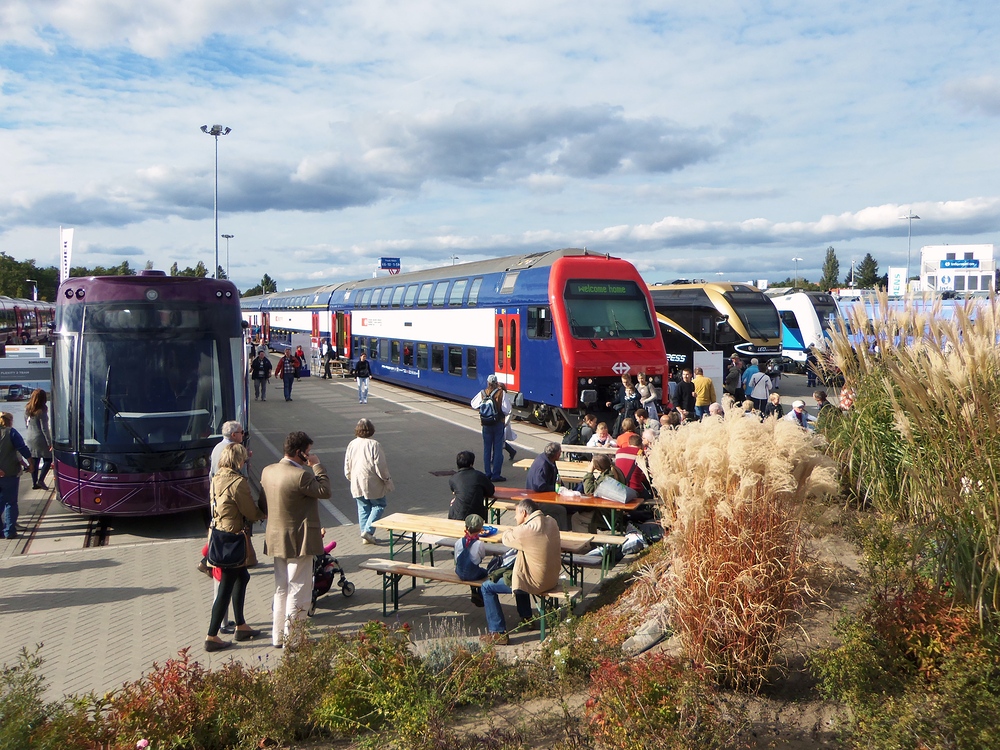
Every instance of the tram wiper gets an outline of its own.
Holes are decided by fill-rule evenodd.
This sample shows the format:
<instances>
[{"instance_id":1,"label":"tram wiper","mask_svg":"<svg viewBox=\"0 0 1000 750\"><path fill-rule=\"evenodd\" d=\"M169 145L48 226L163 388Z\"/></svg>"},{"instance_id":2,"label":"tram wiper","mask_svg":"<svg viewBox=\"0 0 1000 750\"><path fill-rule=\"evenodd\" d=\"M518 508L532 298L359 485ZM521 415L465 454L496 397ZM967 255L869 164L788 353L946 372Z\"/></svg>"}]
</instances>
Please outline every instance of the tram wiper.
<instances>
[{"instance_id":1,"label":"tram wiper","mask_svg":"<svg viewBox=\"0 0 1000 750\"><path fill-rule=\"evenodd\" d=\"M106 410L105 422L106 426L105 433L105 438L107 435L107 415L110 411L119 419L121 424L124 428L142 447L147 452L153 452L152 448L147 442L129 423L126 417L122 415L113 403L108 395L104 395L101 400Z\"/></svg>"},{"instance_id":2,"label":"tram wiper","mask_svg":"<svg viewBox=\"0 0 1000 750\"><path fill-rule=\"evenodd\" d=\"M571 329L572 328L575 335L581 327L576 320L572 315L570 318ZM594 349L598 348L593 338L588 338L589 342Z\"/></svg>"}]
</instances>

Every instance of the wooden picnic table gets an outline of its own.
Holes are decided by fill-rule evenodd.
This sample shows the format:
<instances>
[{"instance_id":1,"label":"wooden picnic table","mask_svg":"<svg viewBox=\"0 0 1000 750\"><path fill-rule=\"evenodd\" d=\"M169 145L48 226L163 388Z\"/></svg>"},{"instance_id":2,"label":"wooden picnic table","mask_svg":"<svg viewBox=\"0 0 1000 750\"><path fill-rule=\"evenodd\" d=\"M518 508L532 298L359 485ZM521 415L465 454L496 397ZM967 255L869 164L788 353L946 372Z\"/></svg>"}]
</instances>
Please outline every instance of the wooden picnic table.
<instances>
[{"instance_id":1,"label":"wooden picnic table","mask_svg":"<svg viewBox=\"0 0 1000 750\"><path fill-rule=\"evenodd\" d=\"M585 495L575 496L562 495L555 492L535 492L524 489L505 487L495 487L494 498L516 502L526 498L542 504L558 504L571 508L591 510L611 510L612 533L617 527L617 512L635 510L646 501L640 498L630 502L619 502L598 497ZM488 510L492 503L487 499Z\"/></svg>"}]
</instances>

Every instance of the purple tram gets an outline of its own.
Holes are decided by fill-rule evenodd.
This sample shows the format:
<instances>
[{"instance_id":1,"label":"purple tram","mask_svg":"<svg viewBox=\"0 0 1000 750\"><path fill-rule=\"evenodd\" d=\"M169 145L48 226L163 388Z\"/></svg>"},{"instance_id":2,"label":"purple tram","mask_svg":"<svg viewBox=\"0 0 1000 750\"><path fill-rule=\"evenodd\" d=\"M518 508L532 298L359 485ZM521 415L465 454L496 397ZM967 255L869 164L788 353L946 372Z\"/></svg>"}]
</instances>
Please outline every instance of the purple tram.
<instances>
[{"instance_id":1,"label":"purple tram","mask_svg":"<svg viewBox=\"0 0 1000 750\"><path fill-rule=\"evenodd\" d=\"M238 289L229 281L164 276L163 272L145 271L136 276L70 278L59 287L56 305L51 422L56 482L62 504L86 514L129 516L165 514L207 507L210 453L221 437L221 425L229 419L247 423L246 358Z\"/></svg>"}]
</instances>

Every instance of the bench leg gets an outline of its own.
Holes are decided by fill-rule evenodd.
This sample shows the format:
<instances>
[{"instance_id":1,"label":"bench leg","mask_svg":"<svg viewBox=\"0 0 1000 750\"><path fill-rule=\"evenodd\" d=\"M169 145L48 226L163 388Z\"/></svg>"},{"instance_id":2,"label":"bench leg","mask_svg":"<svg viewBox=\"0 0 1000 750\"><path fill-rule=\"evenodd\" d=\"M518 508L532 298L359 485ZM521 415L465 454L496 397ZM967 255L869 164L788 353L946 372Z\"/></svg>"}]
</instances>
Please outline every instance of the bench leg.
<instances>
[{"instance_id":1,"label":"bench leg","mask_svg":"<svg viewBox=\"0 0 1000 750\"><path fill-rule=\"evenodd\" d=\"M398 611L399 603L399 581L402 576L399 574L389 573L382 573L383 585L383 617L388 617L388 609L387 607L389 595L393 604L393 612Z\"/></svg>"}]
</instances>

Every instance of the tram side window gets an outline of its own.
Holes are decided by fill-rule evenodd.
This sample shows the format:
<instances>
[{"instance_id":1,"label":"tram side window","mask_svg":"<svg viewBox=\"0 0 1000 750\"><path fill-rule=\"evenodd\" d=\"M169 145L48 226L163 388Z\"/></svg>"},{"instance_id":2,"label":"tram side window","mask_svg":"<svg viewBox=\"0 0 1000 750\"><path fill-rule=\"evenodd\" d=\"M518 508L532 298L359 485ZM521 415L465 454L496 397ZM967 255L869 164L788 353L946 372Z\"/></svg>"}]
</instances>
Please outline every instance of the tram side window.
<instances>
[{"instance_id":1,"label":"tram side window","mask_svg":"<svg viewBox=\"0 0 1000 750\"><path fill-rule=\"evenodd\" d=\"M419 291L417 302L417 307L422 307L427 306L431 296L432 284L428 282L421 285Z\"/></svg>"},{"instance_id":2,"label":"tram side window","mask_svg":"<svg viewBox=\"0 0 1000 750\"><path fill-rule=\"evenodd\" d=\"M425 343L417 343L416 350L416 365L418 369L428 370L428 345Z\"/></svg>"},{"instance_id":3,"label":"tram side window","mask_svg":"<svg viewBox=\"0 0 1000 750\"><path fill-rule=\"evenodd\" d=\"M548 306L540 307L528 307L527 332L527 337L533 339L550 339L552 336L551 312Z\"/></svg>"},{"instance_id":4,"label":"tram side window","mask_svg":"<svg viewBox=\"0 0 1000 750\"><path fill-rule=\"evenodd\" d=\"M379 307L388 309L393 290L392 287L387 287L382 290L379 305Z\"/></svg>"},{"instance_id":5,"label":"tram side window","mask_svg":"<svg viewBox=\"0 0 1000 750\"><path fill-rule=\"evenodd\" d=\"M414 346L413 342L403 342L402 359L402 364L409 366L413 366L413 360Z\"/></svg>"},{"instance_id":6,"label":"tram side window","mask_svg":"<svg viewBox=\"0 0 1000 750\"><path fill-rule=\"evenodd\" d=\"M448 299L448 305L452 307L458 307L462 306L465 290L468 284L467 278L455 281Z\"/></svg>"},{"instance_id":7,"label":"tram side window","mask_svg":"<svg viewBox=\"0 0 1000 750\"><path fill-rule=\"evenodd\" d=\"M391 300L391 305L393 308L397 308L401 307L403 296L406 288L402 286L398 286L394 289Z\"/></svg>"},{"instance_id":8,"label":"tram side window","mask_svg":"<svg viewBox=\"0 0 1000 750\"><path fill-rule=\"evenodd\" d=\"M431 370L435 372L444 372L444 344L431 344Z\"/></svg>"},{"instance_id":9,"label":"tram side window","mask_svg":"<svg viewBox=\"0 0 1000 750\"><path fill-rule=\"evenodd\" d=\"M373 290L367 289L361 293L360 300L357 304L357 307L364 308L368 307L371 299Z\"/></svg>"},{"instance_id":10,"label":"tram side window","mask_svg":"<svg viewBox=\"0 0 1000 750\"><path fill-rule=\"evenodd\" d=\"M368 347L369 345L368 354L369 360L374 361L378 360L378 354L379 350L378 343L378 339L373 337L369 339Z\"/></svg>"},{"instance_id":11,"label":"tram side window","mask_svg":"<svg viewBox=\"0 0 1000 750\"><path fill-rule=\"evenodd\" d=\"M378 302L383 289L379 288L377 289L373 289L369 305L367 306L370 308L374 308L378 307Z\"/></svg>"},{"instance_id":12,"label":"tram side window","mask_svg":"<svg viewBox=\"0 0 1000 750\"><path fill-rule=\"evenodd\" d=\"M443 307L446 299L449 281L442 281L436 283L434 290L432 301L432 307Z\"/></svg>"},{"instance_id":13,"label":"tram side window","mask_svg":"<svg viewBox=\"0 0 1000 750\"><path fill-rule=\"evenodd\" d=\"M403 302L403 307L410 308L414 307L418 289L418 285L414 284L407 286Z\"/></svg>"},{"instance_id":14,"label":"tram side window","mask_svg":"<svg viewBox=\"0 0 1000 750\"><path fill-rule=\"evenodd\" d=\"M467 305L471 307L478 305L478 297L483 281L483 277L476 277L472 282L469 293Z\"/></svg>"},{"instance_id":15,"label":"tram side window","mask_svg":"<svg viewBox=\"0 0 1000 750\"><path fill-rule=\"evenodd\" d=\"M461 376L462 374L462 347L450 346L448 348L448 370L449 374Z\"/></svg>"},{"instance_id":16,"label":"tram side window","mask_svg":"<svg viewBox=\"0 0 1000 750\"><path fill-rule=\"evenodd\" d=\"M477 379L477 349L473 347L469 347L467 351L467 361L466 374L469 379Z\"/></svg>"},{"instance_id":17,"label":"tram side window","mask_svg":"<svg viewBox=\"0 0 1000 750\"><path fill-rule=\"evenodd\" d=\"M391 362L394 364L400 364L400 344L399 340L391 340Z\"/></svg>"},{"instance_id":18,"label":"tram side window","mask_svg":"<svg viewBox=\"0 0 1000 750\"><path fill-rule=\"evenodd\" d=\"M389 347L387 339L380 339L380 343L379 347L380 351L380 361L385 362L389 361Z\"/></svg>"}]
</instances>

